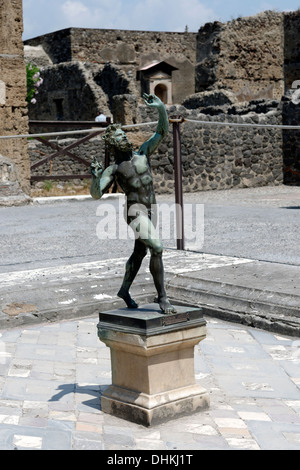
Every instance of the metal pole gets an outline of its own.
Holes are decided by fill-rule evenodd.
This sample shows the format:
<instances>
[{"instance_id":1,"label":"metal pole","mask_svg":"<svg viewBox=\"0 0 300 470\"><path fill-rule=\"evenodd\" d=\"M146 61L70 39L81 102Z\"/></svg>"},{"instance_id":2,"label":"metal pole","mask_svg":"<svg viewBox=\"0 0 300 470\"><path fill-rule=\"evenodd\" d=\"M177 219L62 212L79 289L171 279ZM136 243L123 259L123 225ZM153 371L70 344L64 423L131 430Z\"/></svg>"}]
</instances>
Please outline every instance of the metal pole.
<instances>
[{"instance_id":1,"label":"metal pole","mask_svg":"<svg viewBox=\"0 0 300 470\"><path fill-rule=\"evenodd\" d=\"M184 121L181 119L170 119L170 121L173 125L173 136L174 158L175 187L176 216L176 223L177 245L177 250L184 250L184 216L182 182L182 169L181 146L180 123Z\"/></svg>"},{"instance_id":2,"label":"metal pole","mask_svg":"<svg viewBox=\"0 0 300 470\"><path fill-rule=\"evenodd\" d=\"M110 153L106 145L105 146L105 160L104 165L105 163L105 170L110 164ZM111 123L111 118L109 117L107 117L106 120L107 125L109 126Z\"/></svg>"}]
</instances>

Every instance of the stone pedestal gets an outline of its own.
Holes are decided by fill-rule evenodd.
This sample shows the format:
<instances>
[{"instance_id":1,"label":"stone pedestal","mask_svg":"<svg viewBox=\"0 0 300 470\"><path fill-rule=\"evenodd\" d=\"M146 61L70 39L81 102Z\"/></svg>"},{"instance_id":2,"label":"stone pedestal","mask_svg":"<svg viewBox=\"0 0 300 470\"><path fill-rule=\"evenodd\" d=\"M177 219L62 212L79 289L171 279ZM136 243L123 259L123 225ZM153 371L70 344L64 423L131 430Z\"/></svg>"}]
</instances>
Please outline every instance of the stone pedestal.
<instances>
[{"instance_id":1,"label":"stone pedestal","mask_svg":"<svg viewBox=\"0 0 300 470\"><path fill-rule=\"evenodd\" d=\"M111 352L112 380L112 385L107 388L101 397L101 405L102 411L124 419L148 426L182 415L193 413L209 406L209 397L205 389L196 384L194 370L194 347L206 337L206 323L199 308L177 307L177 314L163 315L157 304L149 304L135 310L125 308L101 313L98 328L99 339L109 347Z\"/></svg>"}]
</instances>

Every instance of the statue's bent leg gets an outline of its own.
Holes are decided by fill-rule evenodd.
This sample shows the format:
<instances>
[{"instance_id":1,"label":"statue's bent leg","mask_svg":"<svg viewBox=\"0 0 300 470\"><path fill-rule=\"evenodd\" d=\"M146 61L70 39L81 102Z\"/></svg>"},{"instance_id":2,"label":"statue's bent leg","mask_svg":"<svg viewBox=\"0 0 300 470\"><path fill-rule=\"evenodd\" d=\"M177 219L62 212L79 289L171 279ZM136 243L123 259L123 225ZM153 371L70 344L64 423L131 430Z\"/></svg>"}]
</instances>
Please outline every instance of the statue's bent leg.
<instances>
[{"instance_id":1,"label":"statue's bent leg","mask_svg":"<svg viewBox=\"0 0 300 470\"><path fill-rule=\"evenodd\" d=\"M143 259L146 255L147 251L146 245L138 239L135 242L134 250L131 256L128 260L126 264L126 269L122 285L117 295L124 300L128 308L137 308L138 306L134 300L130 297L129 290L140 268Z\"/></svg>"},{"instance_id":2,"label":"statue's bent leg","mask_svg":"<svg viewBox=\"0 0 300 470\"><path fill-rule=\"evenodd\" d=\"M151 253L150 264L150 269L157 292L158 296L158 302L163 313L172 313L176 312L175 308L170 303L167 296L164 285L164 272L162 256L163 248L157 232L149 217L144 214L139 214L138 221L135 228L136 232L139 234L139 240L145 244L145 246L149 248Z\"/></svg>"}]
</instances>

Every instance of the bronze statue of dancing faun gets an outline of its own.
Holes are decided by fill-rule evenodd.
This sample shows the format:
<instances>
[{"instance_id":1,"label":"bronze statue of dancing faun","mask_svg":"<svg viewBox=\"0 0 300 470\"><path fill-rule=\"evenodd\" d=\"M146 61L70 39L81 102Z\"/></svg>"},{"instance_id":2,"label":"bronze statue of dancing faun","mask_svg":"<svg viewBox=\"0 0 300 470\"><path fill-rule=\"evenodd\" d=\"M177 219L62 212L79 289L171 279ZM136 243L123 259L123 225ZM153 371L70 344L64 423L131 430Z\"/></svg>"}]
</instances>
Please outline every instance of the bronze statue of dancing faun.
<instances>
[{"instance_id":1,"label":"bronze statue of dancing faun","mask_svg":"<svg viewBox=\"0 0 300 470\"><path fill-rule=\"evenodd\" d=\"M126 195L127 201L127 208L126 221L132 228L136 228L136 236L134 250L127 262L124 278L118 296L123 299L129 308L138 308L136 302L131 298L129 290L140 268L143 259L150 249L150 269L157 292L157 300L163 314L176 313L175 309L171 304L167 296L164 285L164 272L162 256L163 248L155 227L153 219L153 208L156 204L153 182L149 159L168 132L169 126L169 121L165 106L157 96L144 94L143 97L147 105L157 109L159 114L159 119L156 130L150 139L144 142L138 151L133 151L133 146L122 129L120 125L112 125L107 128L104 138L106 144L115 158L115 162L104 170L100 163L95 158L91 165L92 181L90 192L93 198L98 199L110 188L113 183L117 182ZM133 226L138 218L138 227ZM136 206L139 210L137 218Z\"/></svg>"}]
</instances>

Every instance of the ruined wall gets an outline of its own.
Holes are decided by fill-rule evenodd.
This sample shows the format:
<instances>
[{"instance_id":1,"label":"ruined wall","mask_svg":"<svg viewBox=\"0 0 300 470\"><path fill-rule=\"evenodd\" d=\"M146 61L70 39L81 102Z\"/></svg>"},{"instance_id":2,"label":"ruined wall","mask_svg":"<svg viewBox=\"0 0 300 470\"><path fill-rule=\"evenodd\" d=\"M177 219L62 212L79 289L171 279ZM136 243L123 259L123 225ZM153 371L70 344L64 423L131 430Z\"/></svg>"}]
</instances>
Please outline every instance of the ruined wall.
<instances>
[{"instance_id":1,"label":"ruined wall","mask_svg":"<svg viewBox=\"0 0 300 470\"><path fill-rule=\"evenodd\" d=\"M136 63L142 66L159 58L164 61L166 57L175 57L180 60L188 59L193 63L195 63L196 54L195 33L158 32L140 31L117 30L75 29L71 29L72 60L88 61L96 63L105 63L107 62L127 64Z\"/></svg>"},{"instance_id":2,"label":"ruined wall","mask_svg":"<svg viewBox=\"0 0 300 470\"><path fill-rule=\"evenodd\" d=\"M71 39L71 28L62 30L40 36L24 41L25 48L27 46L38 47L42 46L43 49L48 56L50 62L54 64L58 64L64 62L68 62L72 60Z\"/></svg>"},{"instance_id":3,"label":"ruined wall","mask_svg":"<svg viewBox=\"0 0 300 470\"><path fill-rule=\"evenodd\" d=\"M179 103L189 94L193 93L195 89L194 74L194 68L196 61L196 33L156 32L112 30L72 29L71 35L72 51L72 56L73 60L87 61L103 64L109 62L116 64L128 65L127 67L134 65L134 71L147 64L157 61L165 61L178 68L174 73L173 78L173 90L174 102Z\"/></svg>"},{"instance_id":4,"label":"ruined wall","mask_svg":"<svg viewBox=\"0 0 300 470\"><path fill-rule=\"evenodd\" d=\"M107 64L101 69L95 65L85 64L81 62L64 62L64 63L52 65L51 67L45 67L41 72L44 81L39 90L36 105L29 104L29 112L30 120L56 120L93 121L98 114L100 109L107 117L112 117L113 113L113 99L115 95L123 94L127 94L137 95L137 89L129 73L126 73L120 68L111 64Z\"/></svg>"},{"instance_id":5,"label":"ruined wall","mask_svg":"<svg viewBox=\"0 0 300 470\"><path fill-rule=\"evenodd\" d=\"M22 0L2 0L0 3L0 106L0 135L28 134L28 122L26 98L26 76L22 37L23 24L22 7ZM7 158L10 158L15 164L17 177L23 190L28 192L30 187L29 183L30 179L30 175L29 158L27 152L27 141L22 139L10 139L8 140L0 140L0 154Z\"/></svg>"},{"instance_id":6,"label":"ruined wall","mask_svg":"<svg viewBox=\"0 0 300 470\"><path fill-rule=\"evenodd\" d=\"M128 94L141 95L140 82L136 80L139 68L152 62L164 60L179 69L173 72L173 103L182 103L191 94L208 90L224 89L231 90L240 102L259 98L280 99L295 80L299 80L300 66L300 11L289 13L267 11L254 16L236 19L226 23L215 22L206 24L200 28L198 33L155 32L72 28L56 32L25 41L25 47L36 47L36 53L44 64L46 58L54 64L80 64L86 71L86 79L96 97L97 107L104 107L107 114L111 110L113 94ZM108 94L107 103L99 91L104 83L103 95ZM122 75L129 84L124 91ZM41 47L47 55L42 57ZM122 89L116 90L121 82ZM53 66L53 73L59 71ZM83 119L80 114L77 119Z\"/></svg>"},{"instance_id":7,"label":"ruined wall","mask_svg":"<svg viewBox=\"0 0 300 470\"><path fill-rule=\"evenodd\" d=\"M271 98L280 99L284 92L284 76L283 72L284 54L284 14L267 11L258 15L237 19L224 24L217 22L207 24L198 31L197 42L196 91L203 91L210 88L226 88L231 90L243 101L258 98Z\"/></svg>"},{"instance_id":8,"label":"ruined wall","mask_svg":"<svg viewBox=\"0 0 300 470\"><path fill-rule=\"evenodd\" d=\"M285 87L286 91L291 88L295 81L299 81L297 86L300 86L300 10L295 12L284 14L284 65Z\"/></svg>"},{"instance_id":9,"label":"ruined wall","mask_svg":"<svg viewBox=\"0 0 300 470\"><path fill-rule=\"evenodd\" d=\"M143 31L75 28L70 28L33 38L25 41L25 45L38 46L42 44L44 49L51 59L53 63L58 63L72 61L88 62L102 64L109 62L123 64L144 64L156 60L157 56L162 57L161 61L166 57L174 56L180 59L188 59L195 64L196 56L196 33L157 32Z\"/></svg>"},{"instance_id":10,"label":"ruined wall","mask_svg":"<svg viewBox=\"0 0 300 470\"><path fill-rule=\"evenodd\" d=\"M40 87L37 99L37 104L29 104L29 111L30 119L35 120L71 120L75 121L82 120L88 120L93 121L98 113L97 98L89 84L87 77L87 72L81 63L72 63L68 64L62 63L45 69L42 73L44 84Z\"/></svg>"},{"instance_id":11,"label":"ruined wall","mask_svg":"<svg viewBox=\"0 0 300 470\"><path fill-rule=\"evenodd\" d=\"M136 82L136 75L139 68L152 62L165 60L177 68L173 76L173 90L174 102L180 102L188 95L195 92L195 84L194 69L196 61L196 33L151 32L139 31L105 30L77 28L71 28L24 41L26 46L37 47L42 46L50 61L54 64L69 62L79 62L89 68L93 67L100 73L108 63L129 76L131 83ZM139 91L139 82L137 82L135 91Z\"/></svg>"},{"instance_id":12,"label":"ruined wall","mask_svg":"<svg viewBox=\"0 0 300 470\"><path fill-rule=\"evenodd\" d=\"M279 184L283 182L282 159L282 135L280 130L236 127L226 127L208 126L190 122L186 122L181 125L182 164L183 170L183 187L185 192L261 186ZM171 115L180 115L192 120L229 122L236 123L247 123L276 124L281 123L281 110L276 108L264 114L259 111L253 111L246 107L238 110L231 107L220 114L213 115L203 114L197 110L187 110L181 106L170 108ZM173 172L173 150L172 133L170 132L168 138L159 148L156 155L151 160L157 186L160 192L170 192L174 191Z\"/></svg>"}]
</instances>

